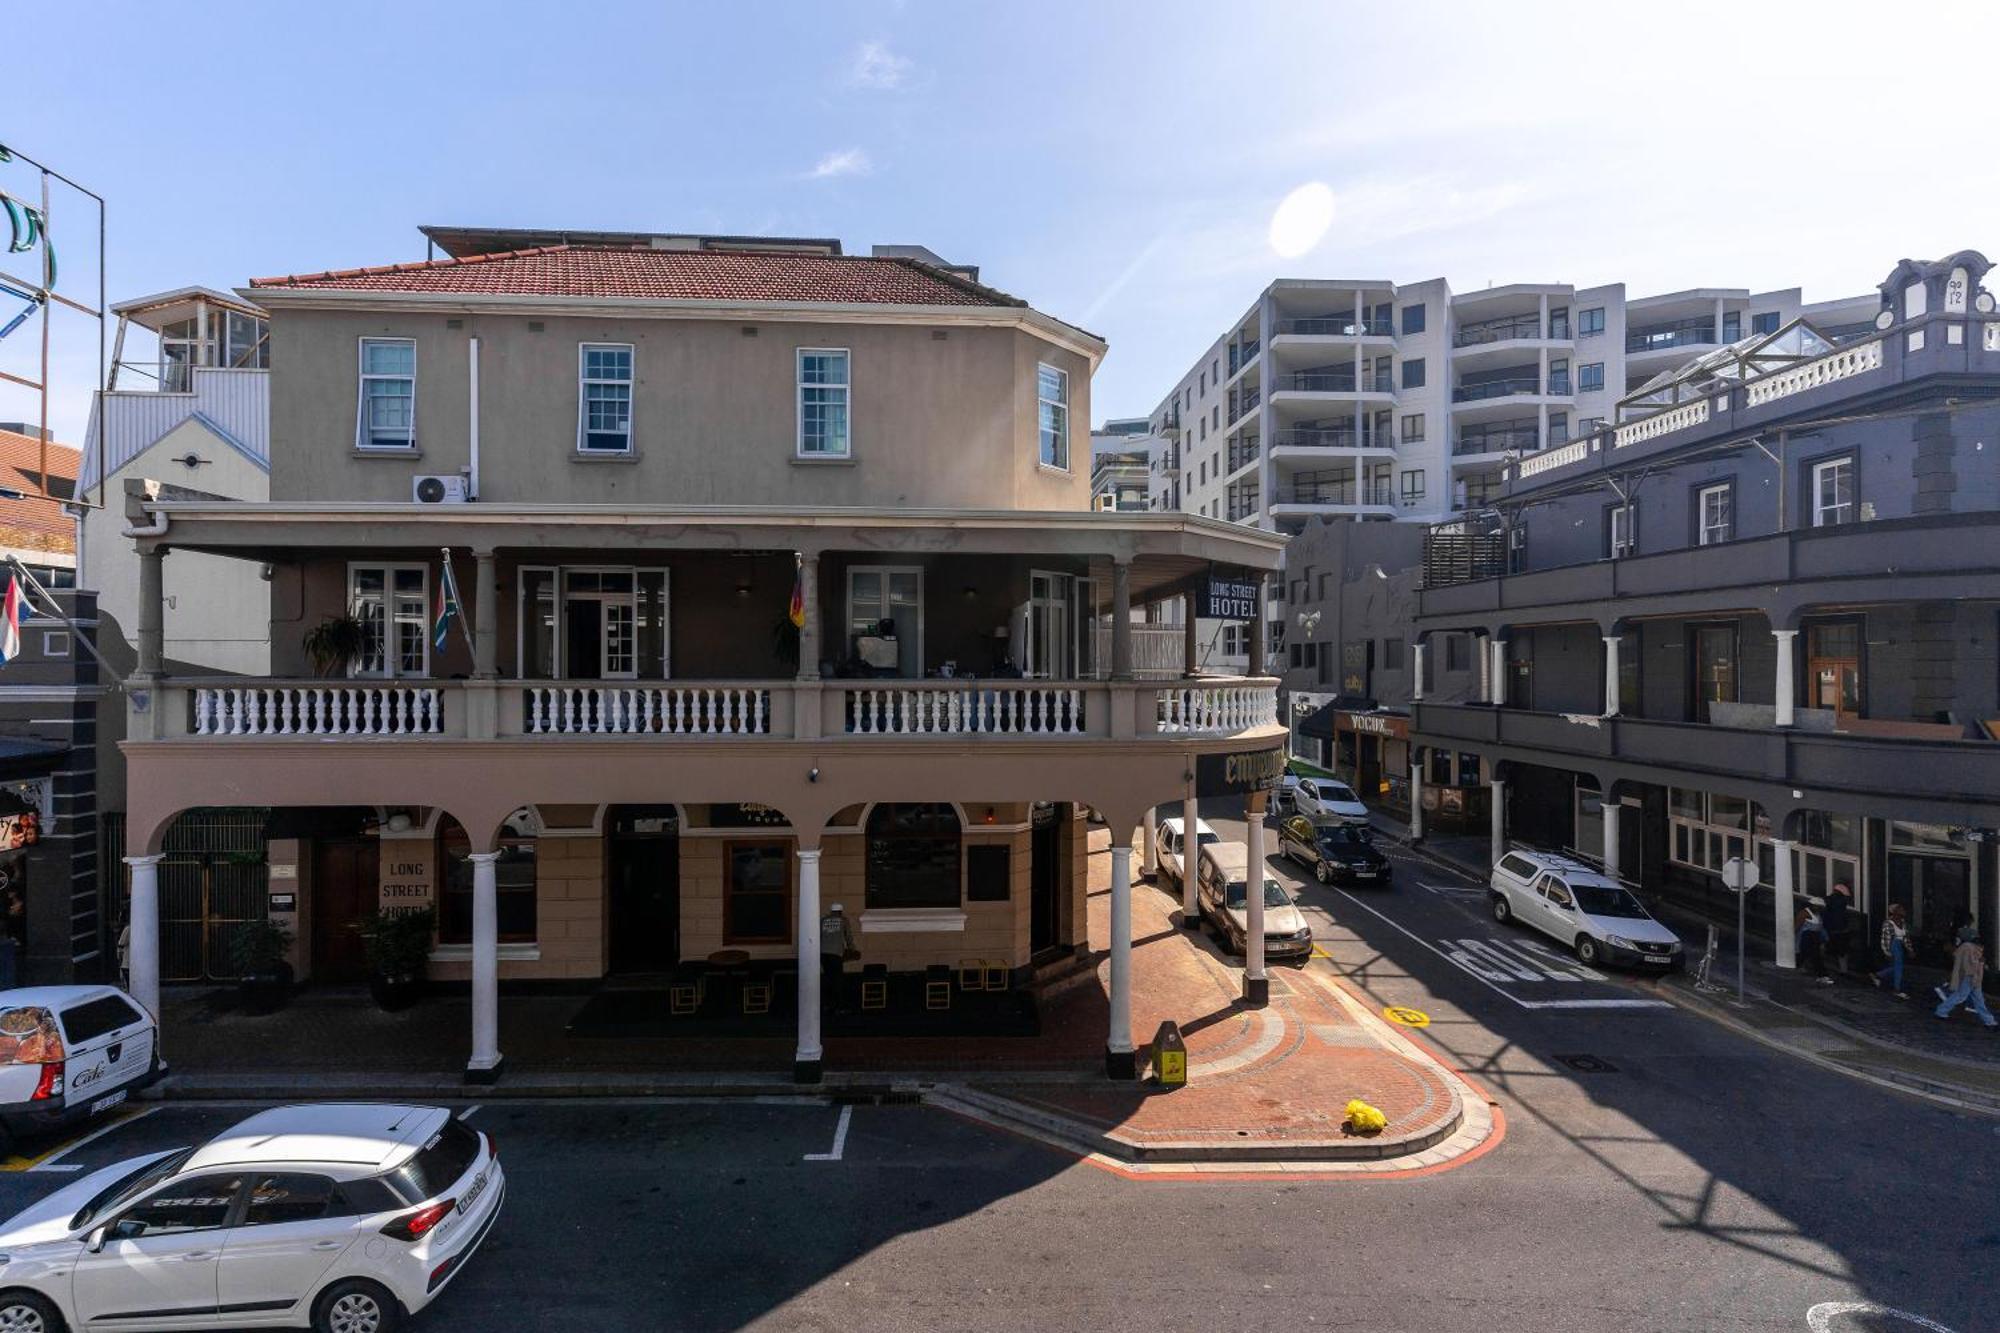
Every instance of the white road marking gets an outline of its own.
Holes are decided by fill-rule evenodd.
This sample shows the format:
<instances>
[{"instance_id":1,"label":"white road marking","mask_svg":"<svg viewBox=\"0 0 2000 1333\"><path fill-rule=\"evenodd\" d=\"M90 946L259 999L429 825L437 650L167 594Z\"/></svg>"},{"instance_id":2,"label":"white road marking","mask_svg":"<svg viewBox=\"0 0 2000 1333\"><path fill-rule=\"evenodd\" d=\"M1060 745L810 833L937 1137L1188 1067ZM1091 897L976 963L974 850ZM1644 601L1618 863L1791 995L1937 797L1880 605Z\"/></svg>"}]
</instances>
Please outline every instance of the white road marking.
<instances>
[{"instance_id":1,"label":"white road marking","mask_svg":"<svg viewBox=\"0 0 2000 1333\"><path fill-rule=\"evenodd\" d=\"M1329 885L1332 891L1382 921L1428 950L1440 956L1518 1006L1527 1009L1643 1009L1672 1007L1668 1001L1643 999L1563 1000L1529 1000L1523 998L1447 951L1432 943L1347 891Z\"/></svg>"},{"instance_id":2,"label":"white road marking","mask_svg":"<svg viewBox=\"0 0 2000 1333\"><path fill-rule=\"evenodd\" d=\"M804 1161L841 1161L844 1151L844 1146L851 1120L852 1106L843 1106L840 1111L830 1153L810 1153L803 1156Z\"/></svg>"},{"instance_id":3,"label":"white road marking","mask_svg":"<svg viewBox=\"0 0 2000 1333\"><path fill-rule=\"evenodd\" d=\"M28 1172L60 1172L80 1170L80 1165L57 1165L61 1160L72 1152L117 1129L136 1122L162 1109L158 1104L137 1110L134 1114L122 1117L69 1144L36 1165L28 1168Z\"/></svg>"},{"instance_id":4,"label":"white road marking","mask_svg":"<svg viewBox=\"0 0 2000 1333\"><path fill-rule=\"evenodd\" d=\"M1867 1316L1881 1316L1905 1322L1938 1333L1953 1333L1948 1327L1924 1317L1871 1302L1823 1302L1810 1308L1807 1314L1807 1326L1815 1333L1833 1333L1836 1319L1844 1315Z\"/></svg>"},{"instance_id":5,"label":"white road marking","mask_svg":"<svg viewBox=\"0 0 2000 1333\"><path fill-rule=\"evenodd\" d=\"M475 1104L465 1108L458 1114L457 1118L461 1121L469 1120L481 1108L479 1104Z\"/></svg>"}]
</instances>

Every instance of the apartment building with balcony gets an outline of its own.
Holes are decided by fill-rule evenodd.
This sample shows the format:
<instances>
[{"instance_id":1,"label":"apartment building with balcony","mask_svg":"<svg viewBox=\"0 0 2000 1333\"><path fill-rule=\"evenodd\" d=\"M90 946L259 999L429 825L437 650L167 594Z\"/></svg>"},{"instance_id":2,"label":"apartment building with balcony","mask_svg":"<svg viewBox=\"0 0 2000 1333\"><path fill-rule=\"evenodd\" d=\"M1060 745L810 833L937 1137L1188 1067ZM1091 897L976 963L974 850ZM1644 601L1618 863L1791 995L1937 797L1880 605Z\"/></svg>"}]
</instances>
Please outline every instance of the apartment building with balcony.
<instances>
[{"instance_id":1,"label":"apartment building with balcony","mask_svg":"<svg viewBox=\"0 0 2000 1333\"><path fill-rule=\"evenodd\" d=\"M964 1003L963 978L1018 989L1093 943L1111 952L1108 1069L1129 1076L1130 856L1114 849L1111 939L1088 939L1082 855L1085 806L1126 830L1216 754L1261 759L1283 745L1269 678L1137 679L1132 613L1218 575L1256 581L1279 563L1283 538L1188 514L1091 512L1087 421L1101 340L936 261L904 252L846 255L836 242L605 233L583 237L429 228L443 259L256 280L244 293L270 316L270 494L264 501L198 500L131 478L122 498L141 588L127 740L133 987L149 1001L158 987L158 860L169 830L191 808L270 808L270 914L296 933L296 967L310 979L352 979L360 969L353 924L372 910L434 909L433 976L471 987L468 1078L491 1079L502 1067L497 992L509 983L594 987L611 977L654 979L714 1004L770 1005L795 1017L797 1075L819 1076L822 992ZM268 568L269 675L192 677L164 658L161 634L182 551ZM821 938L822 913L842 907L858 957Z\"/></svg>"},{"instance_id":2,"label":"apartment building with balcony","mask_svg":"<svg viewBox=\"0 0 2000 1333\"><path fill-rule=\"evenodd\" d=\"M2000 556L2000 330L1984 257L1969 250L1932 263L1900 262L1881 285L1867 334L1818 327L1809 315L1655 377L1625 398L1605 428L1514 460L1494 508L1431 529L1412 627L1418 661L1449 652L1482 668L1475 702L1420 698L1412 705L1412 784L1441 780L1450 755L1476 754L1488 778L1495 855L1507 837L1583 851L1644 885L1732 919L1736 908L1718 875L1731 856L1760 865L1751 920L1788 965L1795 903L1845 883L1873 926L1893 903L1907 909L1921 960L1939 961L1957 927L1973 921L2000 958Z\"/></svg>"}]
</instances>

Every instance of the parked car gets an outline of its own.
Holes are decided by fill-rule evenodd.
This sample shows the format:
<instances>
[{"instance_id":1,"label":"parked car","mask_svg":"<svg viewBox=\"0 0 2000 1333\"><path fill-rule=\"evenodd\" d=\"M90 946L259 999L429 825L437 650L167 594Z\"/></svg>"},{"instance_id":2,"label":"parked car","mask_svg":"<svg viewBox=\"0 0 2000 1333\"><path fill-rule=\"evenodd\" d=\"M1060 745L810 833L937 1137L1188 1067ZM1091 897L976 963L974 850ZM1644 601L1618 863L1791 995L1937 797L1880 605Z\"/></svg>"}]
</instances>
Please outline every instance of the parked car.
<instances>
[{"instance_id":1,"label":"parked car","mask_svg":"<svg viewBox=\"0 0 2000 1333\"><path fill-rule=\"evenodd\" d=\"M1271 803L1275 812L1282 816L1296 813L1296 789L1301 780L1300 776L1287 768L1281 778L1280 785L1273 794Z\"/></svg>"},{"instance_id":2,"label":"parked car","mask_svg":"<svg viewBox=\"0 0 2000 1333\"><path fill-rule=\"evenodd\" d=\"M1296 813L1311 817L1336 819L1358 823L1368 822L1368 810L1348 785L1336 779L1323 777L1306 777L1299 780L1291 800Z\"/></svg>"},{"instance_id":3,"label":"parked car","mask_svg":"<svg viewBox=\"0 0 2000 1333\"><path fill-rule=\"evenodd\" d=\"M1161 870L1179 884L1182 879L1183 820L1179 817L1161 820L1156 831L1156 857ZM1221 842L1219 836L1205 821L1197 819L1196 839L1204 847Z\"/></svg>"},{"instance_id":4,"label":"parked car","mask_svg":"<svg viewBox=\"0 0 2000 1333\"><path fill-rule=\"evenodd\" d=\"M167 1068L157 1053L157 1024L144 1007L123 991L107 985L69 985L21 988L0 992L0 1123L10 1135L31 1137L116 1108L134 1091L156 1081Z\"/></svg>"},{"instance_id":5,"label":"parked car","mask_svg":"<svg viewBox=\"0 0 2000 1333\"><path fill-rule=\"evenodd\" d=\"M50 1195L0 1226L5 1288L0 1294L0 1329L43 1330L130 1327L216 1328L242 1325L308 1327L323 1333L386 1333L434 1300L488 1234L501 1208L505 1183L492 1140L441 1108L344 1104L282 1107L257 1114L201 1146L148 1154L95 1172Z\"/></svg>"},{"instance_id":6,"label":"parked car","mask_svg":"<svg viewBox=\"0 0 2000 1333\"><path fill-rule=\"evenodd\" d=\"M1239 954L1248 946L1247 886L1251 877L1247 850L1242 843L1217 843L1203 848L1199 884L1199 905L1202 914ZM1292 957L1304 961L1312 953L1312 934L1294 898L1261 866L1255 868L1264 896L1265 955L1268 961Z\"/></svg>"},{"instance_id":7,"label":"parked car","mask_svg":"<svg viewBox=\"0 0 2000 1333\"><path fill-rule=\"evenodd\" d=\"M1610 963L1659 968L1682 967L1685 957L1683 945L1674 932L1653 918L1628 888L1589 865L1557 854L1519 849L1507 852L1492 870L1490 885L1493 916L1502 923L1517 921L1535 928L1573 949L1580 961L1588 965Z\"/></svg>"},{"instance_id":8,"label":"parked car","mask_svg":"<svg viewBox=\"0 0 2000 1333\"><path fill-rule=\"evenodd\" d=\"M1310 867L1319 883L1390 884L1394 871L1388 859L1374 844L1368 828L1356 824L1317 822L1302 814L1285 820L1279 828L1278 849L1281 855Z\"/></svg>"}]
</instances>

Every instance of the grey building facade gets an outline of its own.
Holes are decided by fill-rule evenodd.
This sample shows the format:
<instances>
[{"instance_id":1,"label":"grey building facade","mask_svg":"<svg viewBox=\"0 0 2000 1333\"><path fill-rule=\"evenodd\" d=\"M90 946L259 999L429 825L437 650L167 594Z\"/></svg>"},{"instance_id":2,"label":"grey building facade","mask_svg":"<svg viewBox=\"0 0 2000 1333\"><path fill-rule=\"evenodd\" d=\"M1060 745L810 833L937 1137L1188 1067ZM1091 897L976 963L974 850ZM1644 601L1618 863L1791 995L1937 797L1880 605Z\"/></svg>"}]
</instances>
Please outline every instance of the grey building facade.
<instances>
[{"instance_id":1,"label":"grey building facade","mask_svg":"<svg viewBox=\"0 0 2000 1333\"><path fill-rule=\"evenodd\" d=\"M1920 959L1940 960L1956 927L1975 922L1994 958L2000 898L2000 366L2000 331L1983 256L1968 250L1933 263L1901 262L1883 283L1875 334L1839 342L1803 320L1664 374L1622 401L1615 425L1514 461L1495 508L1430 530L1412 624L1420 658L1454 635L1474 636L1480 684L1467 702L1431 695L1412 704L1415 773L1432 751L1474 752L1485 766L1496 849L1506 837L1593 853L1622 874L1716 914L1735 912L1718 872L1735 855L1760 865L1751 919L1787 963L1796 902L1847 883L1872 930L1892 903L1907 908Z\"/></svg>"}]
</instances>

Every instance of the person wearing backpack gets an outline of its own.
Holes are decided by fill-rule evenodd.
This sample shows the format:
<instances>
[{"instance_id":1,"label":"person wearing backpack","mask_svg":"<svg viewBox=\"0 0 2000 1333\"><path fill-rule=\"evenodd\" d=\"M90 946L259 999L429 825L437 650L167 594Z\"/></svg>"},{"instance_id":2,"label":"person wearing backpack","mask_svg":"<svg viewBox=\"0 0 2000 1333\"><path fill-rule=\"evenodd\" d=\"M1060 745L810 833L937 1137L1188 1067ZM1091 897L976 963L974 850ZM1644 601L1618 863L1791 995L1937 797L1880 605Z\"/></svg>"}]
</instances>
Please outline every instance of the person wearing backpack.
<instances>
[{"instance_id":1,"label":"person wearing backpack","mask_svg":"<svg viewBox=\"0 0 2000 1333\"><path fill-rule=\"evenodd\" d=\"M1887 984L1899 1000L1910 998L1903 988L1903 975L1908 953L1908 936L1905 907L1901 904L1893 904L1889 908L1879 939L1880 948L1888 961L1873 977L1877 989Z\"/></svg>"},{"instance_id":2,"label":"person wearing backpack","mask_svg":"<svg viewBox=\"0 0 2000 1333\"><path fill-rule=\"evenodd\" d=\"M1947 985L1935 988L1941 1002L1933 1014L1940 1020L1948 1019L1957 1005L1966 1004L1986 1028L1992 1029L2000 1025L1988 1006L1982 988L1985 959L1975 926L1967 925L1959 931L1953 957L1953 970Z\"/></svg>"}]
</instances>

